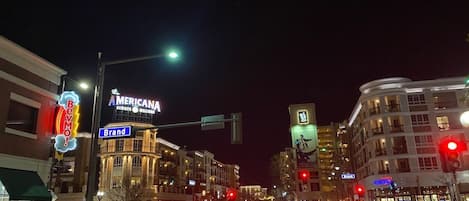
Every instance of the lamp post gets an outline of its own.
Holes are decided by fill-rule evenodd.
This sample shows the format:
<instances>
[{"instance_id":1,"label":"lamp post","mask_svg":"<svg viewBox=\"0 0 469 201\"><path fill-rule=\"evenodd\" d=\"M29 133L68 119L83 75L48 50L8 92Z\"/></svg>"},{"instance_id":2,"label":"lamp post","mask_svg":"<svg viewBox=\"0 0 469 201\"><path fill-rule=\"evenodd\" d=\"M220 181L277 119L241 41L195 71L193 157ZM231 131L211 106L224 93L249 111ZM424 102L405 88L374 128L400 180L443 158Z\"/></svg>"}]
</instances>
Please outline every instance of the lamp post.
<instances>
[{"instance_id":1,"label":"lamp post","mask_svg":"<svg viewBox=\"0 0 469 201\"><path fill-rule=\"evenodd\" d=\"M101 201L104 195L104 192L100 191L98 191L97 194L98 201Z\"/></svg>"},{"instance_id":2,"label":"lamp post","mask_svg":"<svg viewBox=\"0 0 469 201\"><path fill-rule=\"evenodd\" d=\"M105 68L108 66L141 61L164 57L166 56L172 59L177 59L179 56L178 52L172 51L166 55L162 54L133 58L104 62L102 60L102 52L98 52L97 77L96 84L94 88L94 92L93 111L92 115L91 138L91 147L89 160L88 173L87 189L86 194L86 201L92 201L96 191L95 187L97 180L96 175L97 155L98 143L97 134L100 126L102 103L102 98L104 79Z\"/></svg>"}]
</instances>

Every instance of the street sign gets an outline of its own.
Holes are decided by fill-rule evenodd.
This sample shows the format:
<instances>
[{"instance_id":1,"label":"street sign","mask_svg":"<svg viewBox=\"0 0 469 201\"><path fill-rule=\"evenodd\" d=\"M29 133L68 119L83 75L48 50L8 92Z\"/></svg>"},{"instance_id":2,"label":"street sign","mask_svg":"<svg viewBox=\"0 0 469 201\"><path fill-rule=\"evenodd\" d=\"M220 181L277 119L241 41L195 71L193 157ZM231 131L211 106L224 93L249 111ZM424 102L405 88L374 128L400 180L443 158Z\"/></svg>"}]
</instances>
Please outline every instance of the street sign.
<instances>
[{"instance_id":1,"label":"street sign","mask_svg":"<svg viewBox=\"0 0 469 201\"><path fill-rule=\"evenodd\" d=\"M355 179L355 174L349 173L343 173L345 174L341 174L341 179L346 180L351 180Z\"/></svg>"},{"instance_id":2,"label":"street sign","mask_svg":"<svg viewBox=\"0 0 469 201\"><path fill-rule=\"evenodd\" d=\"M224 121L224 115L213 115L209 116L205 116L201 117L201 130L205 131L206 130L224 129L225 124Z\"/></svg>"},{"instance_id":3,"label":"street sign","mask_svg":"<svg viewBox=\"0 0 469 201\"><path fill-rule=\"evenodd\" d=\"M100 128L98 137L102 139L118 138L127 137L131 137L132 133L132 129L131 126L120 126L118 127L112 127Z\"/></svg>"}]
</instances>

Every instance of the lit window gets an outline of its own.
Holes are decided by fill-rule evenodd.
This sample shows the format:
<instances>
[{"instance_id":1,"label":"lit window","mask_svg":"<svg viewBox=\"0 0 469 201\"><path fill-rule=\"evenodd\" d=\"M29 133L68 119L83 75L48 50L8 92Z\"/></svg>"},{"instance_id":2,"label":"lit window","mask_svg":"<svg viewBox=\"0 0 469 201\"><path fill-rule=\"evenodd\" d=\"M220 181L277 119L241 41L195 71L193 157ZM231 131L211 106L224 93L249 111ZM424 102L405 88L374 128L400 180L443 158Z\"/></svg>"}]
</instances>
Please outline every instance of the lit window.
<instances>
[{"instance_id":1,"label":"lit window","mask_svg":"<svg viewBox=\"0 0 469 201\"><path fill-rule=\"evenodd\" d=\"M142 163L141 157L140 156L136 156L132 158L132 166L135 167L141 167Z\"/></svg>"},{"instance_id":2,"label":"lit window","mask_svg":"<svg viewBox=\"0 0 469 201\"><path fill-rule=\"evenodd\" d=\"M115 144L116 147L116 151L123 151L124 145L124 140L117 140L115 141L116 145Z\"/></svg>"},{"instance_id":3,"label":"lit window","mask_svg":"<svg viewBox=\"0 0 469 201\"><path fill-rule=\"evenodd\" d=\"M114 163L113 166L116 167L122 167L122 157L118 156L117 155L114 159Z\"/></svg>"},{"instance_id":4,"label":"lit window","mask_svg":"<svg viewBox=\"0 0 469 201\"><path fill-rule=\"evenodd\" d=\"M133 140L133 151L140 152L142 151L142 142L144 141L140 140Z\"/></svg>"},{"instance_id":5,"label":"lit window","mask_svg":"<svg viewBox=\"0 0 469 201\"><path fill-rule=\"evenodd\" d=\"M441 117L436 117L437 121L438 127L440 130L440 131L449 130L450 128L449 121L447 116L439 116Z\"/></svg>"}]
</instances>

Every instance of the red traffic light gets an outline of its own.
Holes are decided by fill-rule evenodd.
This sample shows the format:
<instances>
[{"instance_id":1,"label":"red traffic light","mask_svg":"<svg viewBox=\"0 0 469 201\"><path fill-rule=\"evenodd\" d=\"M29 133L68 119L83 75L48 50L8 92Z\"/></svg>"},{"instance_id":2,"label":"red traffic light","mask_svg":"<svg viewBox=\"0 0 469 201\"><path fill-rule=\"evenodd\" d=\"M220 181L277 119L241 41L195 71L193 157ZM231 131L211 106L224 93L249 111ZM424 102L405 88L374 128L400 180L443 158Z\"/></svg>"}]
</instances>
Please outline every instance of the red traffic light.
<instances>
[{"instance_id":1,"label":"red traffic light","mask_svg":"<svg viewBox=\"0 0 469 201\"><path fill-rule=\"evenodd\" d=\"M356 194L360 195L358 196L363 196L365 193L365 189L363 185L358 184L356 185L355 186L355 190Z\"/></svg>"},{"instance_id":2,"label":"red traffic light","mask_svg":"<svg viewBox=\"0 0 469 201\"><path fill-rule=\"evenodd\" d=\"M304 181L308 180L310 176L310 172L307 170L300 170L299 173L299 179L300 179Z\"/></svg>"},{"instance_id":3,"label":"red traffic light","mask_svg":"<svg viewBox=\"0 0 469 201\"><path fill-rule=\"evenodd\" d=\"M447 144L447 146L448 150L452 151L456 151L458 148L458 144L454 141L449 141Z\"/></svg>"},{"instance_id":4,"label":"red traffic light","mask_svg":"<svg viewBox=\"0 0 469 201\"><path fill-rule=\"evenodd\" d=\"M236 200L236 191L233 189L229 189L226 194L227 200Z\"/></svg>"}]
</instances>

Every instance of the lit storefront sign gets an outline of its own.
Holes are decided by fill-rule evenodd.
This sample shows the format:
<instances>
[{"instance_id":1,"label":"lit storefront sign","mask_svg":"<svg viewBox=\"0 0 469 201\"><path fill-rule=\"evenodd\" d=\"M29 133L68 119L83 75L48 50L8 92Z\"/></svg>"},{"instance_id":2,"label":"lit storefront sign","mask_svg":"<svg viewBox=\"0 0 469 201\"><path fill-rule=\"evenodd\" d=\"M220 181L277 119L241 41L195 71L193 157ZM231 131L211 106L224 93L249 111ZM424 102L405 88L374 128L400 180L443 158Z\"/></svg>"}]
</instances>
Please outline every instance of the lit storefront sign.
<instances>
[{"instance_id":1,"label":"lit storefront sign","mask_svg":"<svg viewBox=\"0 0 469 201\"><path fill-rule=\"evenodd\" d=\"M114 127L100 128L99 131L99 138L105 139L112 138L118 138L127 137L131 137L132 133L131 134L132 129L131 126L122 126L118 127Z\"/></svg>"},{"instance_id":2,"label":"lit storefront sign","mask_svg":"<svg viewBox=\"0 0 469 201\"><path fill-rule=\"evenodd\" d=\"M113 88L111 97L108 105L116 108L116 110L127 111L129 111L135 113L139 113L154 114L157 112L161 112L159 101L148 99L140 98L125 96L121 96L115 88L114 90Z\"/></svg>"},{"instance_id":3,"label":"lit storefront sign","mask_svg":"<svg viewBox=\"0 0 469 201\"><path fill-rule=\"evenodd\" d=\"M79 102L80 104L79 96L75 92L71 91L64 91L61 95L58 101L59 107L57 111L55 123L56 137L54 146L57 151L63 153L73 150L77 147L77 142L76 138L78 126L79 112Z\"/></svg>"},{"instance_id":4,"label":"lit storefront sign","mask_svg":"<svg viewBox=\"0 0 469 201\"><path fill-rule=\"evenodd\" d=\"M298 117L298 123L301 124L309 124L308 111L306 110L300 110L297 115Z\"/></svg>"},{"instance_id":5,"label":"lit storefront sign","mask_svg":"<svg viewBox=\"0 0 469 201\"><path fill-rule=\"evenodd\" d=\"M379 179L373 181L373 184L376 186L381 186L390 185L392 181L392 177L383 177Z\"/></svg>"}]
</instances>

